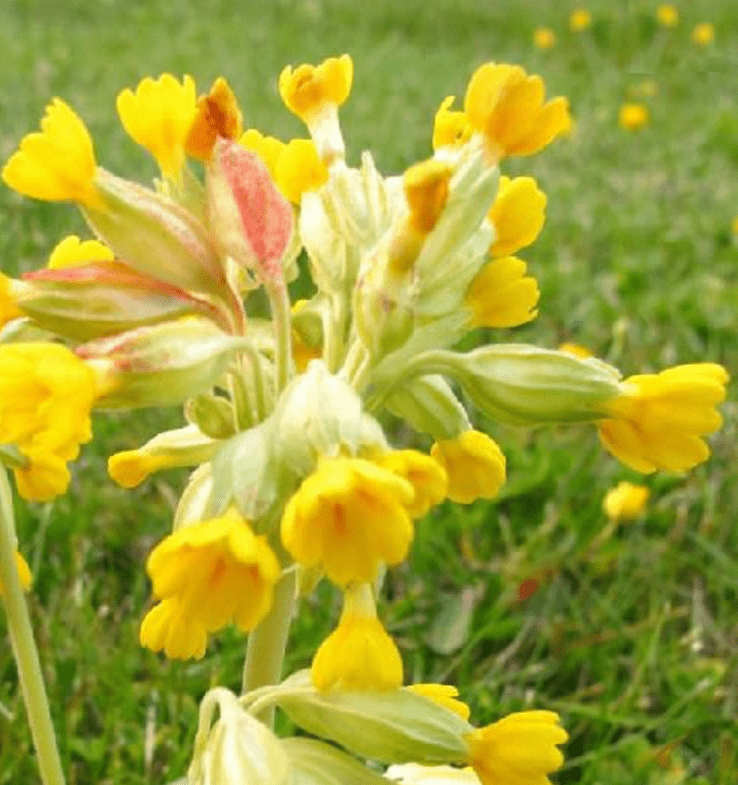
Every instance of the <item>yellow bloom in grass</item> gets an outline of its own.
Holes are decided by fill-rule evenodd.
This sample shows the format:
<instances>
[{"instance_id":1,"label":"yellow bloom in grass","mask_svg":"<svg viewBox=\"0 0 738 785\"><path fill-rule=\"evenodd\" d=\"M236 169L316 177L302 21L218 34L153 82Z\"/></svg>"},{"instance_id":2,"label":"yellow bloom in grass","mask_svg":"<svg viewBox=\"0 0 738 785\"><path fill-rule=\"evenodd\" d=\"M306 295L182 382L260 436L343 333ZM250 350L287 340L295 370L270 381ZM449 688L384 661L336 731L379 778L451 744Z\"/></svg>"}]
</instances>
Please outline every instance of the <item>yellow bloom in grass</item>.
<instances>
[{"instance_id":1,"label":"yellow bloom in grass","mask_svg":"<svg viewBox=\"0 0 738 785\"><path fill-rule=\"evenodd\" d=\"M55 269L64 268L87 264L94 262L105 262L114 260L114 254L107 246L96 240L81 241L77 235L69 235L61 240L54 248L49 258L47 265L48 269Z\"/></svg>"},{"instance_id":2,"label":"yellow bloom in grass","mask_svg":"<svg viewBox=\"0 0 738 785\"><path fill-rule=\"evenodd\" d=\"M396 645L377 617L371 587L365 583L348 588L345 592L343 610L337 627L320 646L312 662L311 677L316 689L323 691L338 688L344 690L392 690L401 686L403 678L402 661Z\"/></svg>"},{"instance_id":3,"label":"yellow bloom in grass","mask_svg":"<svg viewBox=\"0 0 738 785\"><path fill-rule=\"evenodd\" d=\"M565 342L558 345L558 350L561 351L567 352L581 358L585 359L593 356L593 353L585 347L572 342Z\"/></svg>"},{"instance_id":4,"label":"yellow bloom in grass","mask_svg":"<svg viewBox=\"0 0 738 785\"><path fill-rule=\"evenodd\" d=\"M2 171L2 179L11 188L27 196L46 201L74 201L87 206L97 206L102 199L93 183L96 171L96 164L92 141L85 124L65 102L55 97L46 108L46 113L41 122L41 132L32 133L24 137L17 152L12 155Z\"/></svg>"},{"instance_id":5,"label":"yellow bloom in grass","mask_svg":"<svg viewBox=\"0 0 738 785\"><path fill-rule=\"evenodd\" d=\"M567 99L558 97L544 103L545 90L542 78L536 75L528 76L523 67L489 62L479 67L472 76L467 89L464 106L469 123L474 129L483 133L491 155L496 159L509 155L529 155L541 150L558 135L568 130L571 123Z\"/></svg>"},{"instance_id":6,"label":"yellow bloom in grass","mask_svg":"<svg viewBox=\"0 0 738 785\"><path fill-rule=\"evenodd\" d=\"M20 582L23 589L26 590L30 587L32 581L32 577L29 566L24 558L17 550L15 554L16 565ZM3 586L1 581L0 584L0 597L3 597Z\"/></svg>"},{"instance_id":7,"label":"yellow bloom in grass","mask_svg":"<svg viewBox=\"0 0 738 785\"><path fill-rule=\"evenodd\" d=\"M536 48L544 50L550 49L554 47L556 42L556 37L554 32L551 28L543 27L539 27L534 30L533 37L533 42Z\"/></svg>"},{"instance_id":8,"label":"yellow bloom in grass","mask_svg":"<svg viewBox=\"0 0 738 785\"><path fill-rule=\"evenodd\" d=\"M538 312L536 308L540 295L536 279L525 275L527 264L515 256L505 256L488 262L474 278L465 295L464 303L471 313L469 326L503 328L519 326L535 319Z\"/></svg>"},{"instance_id":9,"label":"yellow bloom in grass","mask_svg":"<svg viewBox=\"0 0 738 785\"><path fill-rule=\"evenodd\" d=\"M344 103L350 94L353 77L353 60L347 53L339 57L326 58L319 66L304 64L297 67L285 66L279 78L279 92L287 108L301 118L307 125L311 125L315 117L327 107L338 107Z\"/></svg>"},{"instance_id":10,"label":"yellow bloom in grass","mask_svg":"<svg viewBox=\"0 0 738 785\"><path fill-rule=\"evenodd\" d=\"M640 103L625 103L620 107L618 115L618 124L622 129L631 131L639 129L648 124L649 120L649 113L647 107Z\"/></svg>"},{"instance_id":11,"label":"yellow bloom in grass","mask_svg":"<svg viewBox=\"0 0 738 785\"><path fill-rule=\"evenodd\" d=\"M306 478L287 504L281 523L281 537L284 547L298 562L307 567L320 567L334 583L343 586L355 582L373 581L381 563L396 564L405 559L413 534L413 527L408 508L414 501L415 493L411 483L390 471L363 459L342 457L322 460L314 472Z\"/></svg>"},{"instance_id":12,"label":"yellow bloom in grass","mask_svg":"<svg viewBox=\"0 0 738 785\"><path fill-rule=\"evenodd\" d=\"M234 140L242 134L242 117L236 98L224 77L218 77L213 84L209 94L198 99L196 111L185 141L185 150L191 156L203 161L209 160L213 148L218 137Z\"/></svg>"},{"instance_id":13,"label":"yellow bloom in grass","mask_svg":"<svg viewBox=\"0 0 738 785\"><path fill-rule=\"evenodd\" d=\"M628 520L638 518L642 513L650 494L649 488L623 481L607 493L603 501L603 509L608 517L613 520Z\"/></svg>"},{"instance_id":14,"label":"yellow bloom in grass","mask_svg":"<svg viewBox=\"0 0 738 785\"><path fill-rule=\"evenodd\" d=\"M660 4L656 10L656 17L659 24L665 27L675 27L679 21L679 14L677 9L675 6L668 4Z\"/></svg>"},{"instance_id":15,"label":"yellow bloom in grass","mask_svg":"<svg viewBox=\"0 0 738 785\"><path fill-rule=\"evenodd\" d=\"M66 463L78 456L80 444L91 439L90 411L97 395L95 372L66 347L51 342L0 345L0 438L4 444L15 445L28 461L27 467L14 469L18 491L24 498L35 501L47 501L65 491L70 478Z\"/></svg>"},{"instance_id":16,"label":"yellow bloom in grass","mask_svg":"<svg viewBox=\"0 0 738 785\"><path fill-rule=\"evenodd\" d=\"M299 205L303 192L316 190L328 181L328 169L319 157L314 142L309 139L293 139L284 146L276 160L273 176L277 186L284 196L292 203Z\"/></svg>"},{"instance_id":17,"label":"yellow bloom in grass","mask_svg":"<svg viewBox=\"0 0 738 785\"><path fill-rule=\"evenodd\" d=\"M274 178L277 161L281 153L285 147L285 143L274 137L264 135L256 129L251 128L245 131L241 136L238 141L241 146L256 153L267 167L273 180Z\"/></svg>"},{"instance_id":18,"label":"yellow bloom in grass","mask_svg":"<svg viewBox=\"0 0 738 785\"><path fill-rule=\"evenodd\" d=\"M451 685L432 683L416 683L405 688L425 697L461 716L463 720L468 720L470 713L469 707L464 703L458 699L459 692L457 688Z\"/></svg>"},{"instance_id":19,"label":"yellow bloom in grass","mask_svg":"<svg viewBox=\"0 0 738 785\"><path fill-rule=\"evenodd\" d=\"M592 23L592 16L589 10L582 8L580 8L575 10L570 14L569 23L570 30L574 32L580 32L589 28Z\"/></svg>"},{"instance_id":20,"label":"yellow bloom in grass","mask_svg":"<svg viewBox=\"0 0 738 785\"><path fill-rule=\"evenodd\" d=\"M607 404L605 411L607 418L598 422L600 437L607 449L626 465L638 471L648 473L657 469L684 471L704 461L709 455L709 448L701 438L716 431L722 425L722 418L715 408L725 397L728 374L722 366L708 363L675 366L657 374L647 374L630 377L623 382L621 394Z\"/></svg>"},{"instance_id":21,"label":"yellow bloom in grass","mask_svg":"<svg viewBox=\"0 0 738 785\"><path fill-rule=\"evenodd\" d=\"M480 498L490 499L495 497L505 479L505 457L495 442L486 434L470 429L454 439L440 441L434 444L431 450L431 455L446 471L449 479L448 498L456 502L466 504Z\"/></svg>"},{"instance_id":22,"label":"yellow bloom in grass","mask_svg":"<svg viewBox=\"0 0 738 785\"><path fill-rule=\"evenodd\" d=\"M127 87L117 97L116 106L125 131L139 144L147 149L157 161L165 177L177 178L185 160L185 143L197 110L195 84L191 76L185 75L181 83L170 74L165 73L156 80L146 76L137 86L135 93Z\"/></svg>"},{"instance_id":23,"label":"yellow bloom in grass","mask_svg":"<svg viewBox=\"0 0 738 785\"><path fill-rule=\"evenodd\" d=\"M563 762L563 756L557 746L567 741L568 735L560 725L558 714L548 711L526 711L509 715L501 720L471 733L466 736L468 748L468 762L474 769L483 785L551 785L547 775L560 768Z\"/></svg>"},{"instance_id":24,"label":"yellow bloom in grass","mask_svg":"<svg viewBox=\"0 0 738 785\"><path fill-rule=\"evenodd\" d=\"M22 316L22 311L18 308L15 298L12 293L11 288L12 280L1 273L0 274L0 326L17 317Z\"/></svg>"},{"instance_id":25,"label":"yellow bloom in grass","mask_svg":"<svg viewBox=\"0 0 738 785\"><path fill-rule=\"evenodd\" d=\"M706 46L712 43L715 37L715 31L714 27L711 23L705 22L696 25L692 31L691 38L694 43L700 46Z\"/></svg>"},{"instance_id":26,"label":"yellow bloom in grass","mask_svg":"<svg viewBox=\"0 0 738 785\"><path fill-rule=\"evenodd\" d=\"M431 457L414 450L394 450L373 456L373 461L382 468L386 469L408 481L414 489L414 498L407 506L408 511L412 517L417 518L424 516L431 508L439 504L446 498L448 485L448 478L444 469Z\"/></svg>"},{"instance_id":27,"label":"yellow bloom in grass","mask_svg":"<svg viewBox=\"0 0 738 785\"><path fill-rule=\"evenodd\" d=\"M432 140L432 145L434 150L447 146L458 147L466 143L471 137L474 130L469 123L464 111L454 111L450 109L456 97L448 95L442 102L435 116Z\"/></svg>"},{"instance_id":28,"label":"yellow bloom in grass","mask_svg":"<svg viewBox=\"0 0 738 785\"><path fill-rule=\"evenodd\" d=\"M496 231L496 239L490 249L491 254L495 256L508 256L533 243L540 233L545 221L546 195L538 186L534 178L525 176L512 179L501 175L497 197L488 215Z\"/></svg>"},{"instance_id":29,"label":"yellow bloom in grass","mask_svg":"<svg viewBox=\"0 0 738 785\"><path fill-rule=\"evenodd\" d=\"M281 575L279 562L264 537L255 535L246 521L233 509L222 516L184 527L165 538L151 553L147 562L147 570L152 580L154 597L162 601L148 612L141 625L140 640L142 645L155 651L163 651L171 659L201 658L205 652L208 634L216 631L233 622L244 631L252 630L271 608L273 587Z\"/></svg>"}]
</instances>

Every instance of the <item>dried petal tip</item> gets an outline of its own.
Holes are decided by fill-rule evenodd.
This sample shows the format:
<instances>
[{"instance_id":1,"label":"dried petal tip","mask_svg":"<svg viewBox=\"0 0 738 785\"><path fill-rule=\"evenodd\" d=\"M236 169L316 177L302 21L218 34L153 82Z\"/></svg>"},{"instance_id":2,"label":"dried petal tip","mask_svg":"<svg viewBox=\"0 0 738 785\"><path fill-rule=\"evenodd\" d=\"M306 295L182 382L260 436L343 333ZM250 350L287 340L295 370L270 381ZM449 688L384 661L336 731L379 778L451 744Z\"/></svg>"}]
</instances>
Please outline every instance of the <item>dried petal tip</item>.
<instances>
[{"instance_id":1,"label":"dried petal tip","mask_svg":"<svg viewBox=\"0 0 738 785\"><path fill-rule=\"evenodd\" d=\"M187 153L193 157L208 162L217 138L235 140L242 134L242 116L235 96L224 77L218 77L213 84L209 94L198 99L196 113L186 138L185 147Z\"/></svg>"}]
</instances>

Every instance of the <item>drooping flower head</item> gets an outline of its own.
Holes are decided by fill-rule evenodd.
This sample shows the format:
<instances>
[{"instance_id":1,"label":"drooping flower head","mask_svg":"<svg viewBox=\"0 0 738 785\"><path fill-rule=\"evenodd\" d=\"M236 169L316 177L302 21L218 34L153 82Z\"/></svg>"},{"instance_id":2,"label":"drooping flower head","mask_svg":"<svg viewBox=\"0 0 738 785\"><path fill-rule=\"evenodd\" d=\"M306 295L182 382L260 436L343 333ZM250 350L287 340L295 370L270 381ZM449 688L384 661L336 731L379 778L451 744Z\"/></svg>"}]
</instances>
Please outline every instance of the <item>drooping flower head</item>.
<instances>
[{"instance_id":1,"label":"drooping flower head","mask_svg":"<svg viewBox=\"0 0 738 785\"><path fill-rule=\"evenodd\" d=\"M154 596L161 601L144 618L140 632L141 644L155 651L163 651L171 659L201 658L205 652L208 635L233 622L244 631L250 631L265 616L271 606L273 587L281 573L279 562L264 537L255 535L246 521L232 509L219 518L210 519L181 528L166 538L152 551L147 563L147 570L152 580Z\"/></svg>"},{"instance_id":2,"label":"drooping flower head","mask_svg":"<svg viewBox=\"0 0 738 785\"><path fill-rule=\"evenodd\" d=\"M146 76L138 85L135 92L128 87L117 96L116 106L126 132L139 144L146 148L157 161L164 176L173 179L178 177L185 160L185 144L197 110L194 80L186 74L181 83L170 74L165 73L156 80Z\"/></svg>"},{"instance_id":3,"label":"drooping flower head","mask_svg":"<svg viewBox=\"0 0 738 785\"><path fill-rule=\"evenodd\" d=\"M402 661L396 645L377 617L371 586L365 583L350 587L344 592L344 604L338 626L319 647L311 665L311 679L318 690L325 691L335 688L346 690L385 690L396 689L402 684L403 676Z\"/></svg>"},{"instance_id":4,"label":"drooping flower head","mask_svg":"<svg viewBox=\"0 0 738 785\"><path fill-rule=\"evenodd\" d=\"M228 83L223 77L217 77L208 95L198 98L196 112L185 141L185 150L191 156L203 161L209 160L217 139L221 138L233 140L238 139L242 132L242 115L235 96Z\"/></svg>"},{"instance_id":5,"label":"drooping flower head","mask_svg":"<svg viewBox=\"0 0 738 785\"><path fill-rule=\"evenodd\" d=\"M479 498L495 498L505 478L505 457L495 442L484 433L469 429L455 439L444 440L436 442L431 449L431 455L446 470L449 482L447 495L450 500L466 505Z\"/></svg>"},{"instance_id":6,"label":"drooping flower head","mask_svg":"<svg viewBox=\"0 0 738 785\"><path fill-rule=\"evenodd\" d=\"M101 198L94 184L96 164L91 137L84 123L63 100L55 97L46 108L40 132L28 134L21 142L18 151L11 156L2 172L2 179L11 188L29 197L49 201L74 201L86 206L97 206Z\"/></svg>"},{"instance_id":7,"label":"drooping flower head","mask_svg":"<svg viewBox=\"0 0 738 785\"><path fill-rule=\"evenodd\" d=\"M621 394L607 404L605 410L607 418L598 422L600 436L606 448L627 466L646 474L660 468L671 471L684 471L706 460L710 451L702 437L715 432L722 425L722 418L715 408L725 398L728 375L722 366L708 363L677 366L655 374L636 375L623 381Z\"/></svg>"},{"instance_id":8,"label":"drooping flower head","mask_svg":"<svg viewBox=\"0 0 738 785\"><path fill-rule=\"evenodd\" d=\"M324 459L314 472L306 478L287 504L281 523L281 538L286 549L301 565L321 568L331 581L341 586L373 580L381 563L396 564L405 559L413 534L413 525L407 508L413 504L415 493L409 481L367 460L355 458Z\"/></svg>"},{"instance_id":9,"label":"drooping flower head","mask_svg":"<svg viewBox=\"0 0 738 785\"><path fill-rule=\"evenodd\" d=\"M414 490L414 498L407 508L412 517L419 518L423 516L433 507L439 504L446 498L448 486L448 478L442 466L432 458L415 450L407 449L405 450L393 450L372 456L373 462L410 482Z\"/></svg>"},{"instance_id":10,"label":"drooping flower head","mask_svg":"<svg viewBox=\"0 0 738 785\"><path fill-rule=\"evenodd\" d=\"M563 756L557 746L567 741L568 735L560 725L558 714L548 711L527 711L512 714L492 724L474 731L466 737L469 750L468 761L484 785L551 785L548 774L560 768L563 762Z\"/></svg>"},{"instance_id":11,"label":"drooping flower head","mask_svg":"<svg viewBox=\"0 0 738 785\"><path fill-rule=\"evenodd\" d=\"M479 67L472 76L465 95L464 109L469 122L474 129L483 134L490 157L495 160L511 155L529 155L539 151L570 126L568 102L564 97L558 97L544 103L545 90L542 78L536 75L528 76L523 67L489 62Z\"/></svg>"}]
</instances>

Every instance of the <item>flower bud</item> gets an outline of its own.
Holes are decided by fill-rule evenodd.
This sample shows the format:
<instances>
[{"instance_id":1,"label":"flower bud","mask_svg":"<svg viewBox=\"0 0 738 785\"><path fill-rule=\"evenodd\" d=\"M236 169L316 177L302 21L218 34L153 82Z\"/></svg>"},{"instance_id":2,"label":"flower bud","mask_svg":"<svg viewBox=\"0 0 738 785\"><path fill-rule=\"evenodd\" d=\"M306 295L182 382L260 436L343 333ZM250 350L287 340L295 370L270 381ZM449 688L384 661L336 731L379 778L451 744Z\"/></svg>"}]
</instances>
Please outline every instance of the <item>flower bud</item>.
<instances>
[{"instance_id":1,"label":"flower bud","mask_svg":"<svg viewBox=\"0 0 738 785\"><path fill-rule=\"evenodd\" d=\"M201 432L213 439L225 439L235 434L235 414L233 406L225 397L208 394L202 394L189 399L185 406L185 416L188 421L198 427Z\"/></svg>"}]
</instances>

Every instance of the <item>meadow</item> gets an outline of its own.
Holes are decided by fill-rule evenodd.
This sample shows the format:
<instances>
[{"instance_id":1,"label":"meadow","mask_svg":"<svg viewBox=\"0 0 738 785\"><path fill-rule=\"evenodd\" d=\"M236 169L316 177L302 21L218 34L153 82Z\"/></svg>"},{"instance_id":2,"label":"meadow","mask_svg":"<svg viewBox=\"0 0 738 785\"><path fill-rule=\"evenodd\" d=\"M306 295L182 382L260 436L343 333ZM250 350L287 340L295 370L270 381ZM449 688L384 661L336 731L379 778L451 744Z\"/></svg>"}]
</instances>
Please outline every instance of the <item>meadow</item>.
<instances>
[{"instance_id":1,"label":"meadow","mask_svg":"<svg viewBox=\"0 0 738 785\"><path fill-rule=\"evenodd\" d=\"M375 0L287 0L196 3L191 0L138 2L9 0L0 6L0 159L6 160L26 132L36 129L47 100L58 95L70 102L89 125L101 164L113 171L148 182L155 165L125 134L115 112L115 95L146 75L191 73L202 91L222 73L239 96L246 125L286 139L304 134L299 122L282 107L275 82L282 67L349 51L356 68L353 92L341 115L351 164L369 147L383 173L398 172L429 154L433 114L445 95L462 95L472 69L485 60L518 63L545 78L548 94L569 96L575 121L572 133L536 157L504 161L505 174L533 174L548 197L547 225L536 243L522 254L541 287L540 317L527 326L491 338L553 346L572 340L631 374L681 363L713 361L738 369L738 29L733 0L697 0L679 5L679 25L666 29L655 20L656 2L588 3L592 26L579 32L569 31L569 6L525 0ZM709 462L685 475L636 475L601 450L593 427L510 430L486 423L508 457L508 480L497 501L440 507L419 524L411 559L387 578L383 617L401 649L408 680L454 682L481 723L529 706L556 710L571 735L556 782L586 785L733 785L738 779L738 473L738 403L730 392ZM150 601L145 556L165 531L187 474L174 470L156 476L132 493L107 478L106 458L182 421L180 412L145 411L95 415L95 440L84 448L68 495L49 505L18 504L20 544L35 577L29 600L69 785L160 785L184 776L190 756L199 698L215 682L238 689L244 637L233 629L215 637L201 662L173 663L138 646L138 624ZM35 202L0 190L0 259L8 275L39 267L62 234L85 231L73 208ZM0 785L38 782L4 621L0 617ZM304 667L337 618L338 598L325 587L295 625L288 653L288 668ZM652 493L644 513L635 522L609 527L601 503L607 490L622 479L645 483ZM618 111L625 102L643 103L650 119L631 131L618 125ZM701 21L714 24L715 40L701 46L690 33ZM555 31L555 45L541 50L532 40L538 26Z\"/></svg>"}]
</instances>

